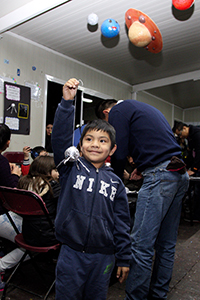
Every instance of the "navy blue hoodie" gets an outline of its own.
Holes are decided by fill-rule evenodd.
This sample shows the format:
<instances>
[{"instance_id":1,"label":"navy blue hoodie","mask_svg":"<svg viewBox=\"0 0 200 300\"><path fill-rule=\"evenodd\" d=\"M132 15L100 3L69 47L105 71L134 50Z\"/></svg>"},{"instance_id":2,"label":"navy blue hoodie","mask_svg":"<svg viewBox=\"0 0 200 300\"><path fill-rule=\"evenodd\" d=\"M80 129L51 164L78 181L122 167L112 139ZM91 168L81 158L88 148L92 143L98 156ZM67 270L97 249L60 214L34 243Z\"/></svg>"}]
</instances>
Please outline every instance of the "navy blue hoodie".
<instances>
[{"instance_id":1,"label":"navy blue hoodie","mask_svg":"<svg viewBox=\"0 0 200 300\"><path fill-rule=\"evenodd\" d=\"M177 142L170 126L163 114L157 109L150 105L134 100L125 100L116 105L110 110L109 117L109 123L116 129L116 137L117 149L112 157L111 162L115 172L121 179L122 177L128 155L132 156L134 162L136 163L138 171L142 172L147 168L154 167L163 162L171 159L173 155L181 158L181 149Z\"/></svg>"},{"instance_id":2,"label":"navy blue hoodie","mask_svg":"<svg viewBox=\"0 0 200 300\"><path fill-rule=\"evenodd\" d=\"M118 176L113 173L112 169L104 165L101 168L97 169L88 161L84 157L80 157L81 162L70 162L60 167L60 175L61 193L58 201L57 214L55 222L56 234L56 238L61 242L78 251L93 253L115 254L118 266L128 266L131 257L130 240L130 226L128 202L124 186L121 180ZM74 110L73 101L62 99L56 111L52 134L52 144L56 166L64 159L64 153L66 149L72 145Z\"/></svg>"}]
</instances>

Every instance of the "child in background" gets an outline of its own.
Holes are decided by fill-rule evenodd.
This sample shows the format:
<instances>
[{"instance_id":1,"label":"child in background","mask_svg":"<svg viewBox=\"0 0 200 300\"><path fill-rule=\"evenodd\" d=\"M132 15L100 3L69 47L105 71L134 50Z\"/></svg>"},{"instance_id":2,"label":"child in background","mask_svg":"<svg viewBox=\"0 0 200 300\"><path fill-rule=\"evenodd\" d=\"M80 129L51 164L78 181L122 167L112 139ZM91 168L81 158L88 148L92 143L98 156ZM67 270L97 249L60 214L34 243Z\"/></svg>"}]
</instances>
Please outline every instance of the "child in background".
<instances>
[{"instance_id":1,"label":"child in background","mask_svg":"<svg viewBox=\"0 0 200 300\"><path fill-rule=\"evenodd\" d=\"M105 300L106 298L110 278L116 259L117 269L117 277L121 283L126 279L129 271L129 261L131 257L130 238L130 222L128 202L124 186L122 182L105 163L106 158L114 153L116 149L114 128L105 121L99 120L95 120L86 125L81 136L80 143L81 157L76 161L60 165L60 171L61 193L59 198L58 207L55 224L56 232L56 237L62 244L60 253L57 264L56 277L56 300L68 299L79 300L85 299L90 300ZM59 164L65 157L64 153L67 148L72 145L74 111L73 100L76 94L79 82L75 79L71 79L63 86L63 97L57 109L54 121L54 125L52 135L52 145L56 164Z\"/></svg>"},{"instance_id":2,"label":"child in background","mask_svg":"<svg viewBox=\"0 0 200 300\"><path fill-rule=\"evenodd\" d=\"M31 152L31 157L33 160L37 157L41 155L43 156L47 156L48 154L48 153L45 148L41 146L37 146L32 149L28 146L23 147L24 159L22 166L21 164L21 168L22 174L23 176L28 174L30 167L30 162L29 155Z\"/></svg>"},{"instance_id":3,"label":"child in background","mask_svg":"<svg viewBox=\"0 0 200 300\"><path fill-rule=\"evenodd\" d=\"M18 188L33 191L40 195L43 199L50 214L50 217L54 224L56 212L57 204L58 197L60 192L60 186L58 182L58 177L53 157L47 156L39 156L31 163L30 168L28 175L21 177L18 183ZM45 216L24 216L23 218L22 231L25 241L29 244L33 246L49 246L54 244L57 242L54 234L51 230Z\"/></svg>"},{"instance_id":4,"label":"child in background","mask_svg":"<svg viewBox=\"0 0 200 300\"><path fill-rule=\"evenodd\" d=\"M47 152L51 153L53 152L51 142L51 137L53 125L50 123L49 122L46 126L46 135L45 144L45 148L47 151Z\"/></svg>"}]
</instances>

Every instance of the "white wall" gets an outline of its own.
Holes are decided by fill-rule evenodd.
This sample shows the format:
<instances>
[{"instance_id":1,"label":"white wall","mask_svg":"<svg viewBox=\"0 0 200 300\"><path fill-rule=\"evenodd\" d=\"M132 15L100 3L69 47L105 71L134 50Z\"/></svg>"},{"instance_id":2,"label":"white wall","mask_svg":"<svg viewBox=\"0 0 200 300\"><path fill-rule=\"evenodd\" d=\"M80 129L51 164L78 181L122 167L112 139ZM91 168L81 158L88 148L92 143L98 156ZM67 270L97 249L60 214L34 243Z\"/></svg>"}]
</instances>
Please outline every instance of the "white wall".
<instances>
[{"instance_id":1,"label":"white wall","mask_svg":"<svg viewBox=\"0 0 200 300\"><path fill-rule=\"evenodd\" d=\"M41 94L39 102L31 100L31 116L30 114L31 126L30 135L18 135L12 134L11 141L10 151L21 151L26 144L32 147L44 144L46 113L46 75L52 76L64 82L71 77L75 77L82 80L85 88L91 89L117 99L131 99L131 86L123 82L105 74L67 57L59 54L46 48L10 33L5 33L0 41L0 76L10 77L15 78L17 84L23 85L27 81L33 84L38 83L41 88ZM154 97L146 92L137 92L137 100L147 103L156 107L164 114L172 128L174 119L192 123L200 121L200 107L193 109L183 110L159 98ZM0 118L3 118L3 103L4 95L0 93ZM20 76L17 76L17 69L20 69ZM4 63L4 59L9 60L9 64ZM36 71L32 71L32 66L36 66Z\"/></svg>"},{"instance_id":2,"label":"white wall","mask_svg":"<svg viewBox=\"0 0 200 300\"><path fill-rule=\"evenodd\" d=\"M25 39L21 39L16 35L9 33L5 33L0 41L0 76L15 78L17 84L24 85L26 81L34 84L38 83L41 88L41 95L39 103L31 99L31 113L30 118L31 122L30 135L20 135L12 134L11 140L10 151L21 151L26 144L32 147L38 145L44 145L44 138L46 115L46 74L57 78L64 82L69 78L74 77L83 81L85 87L99 92L117 99L131 99L131 86L123 82L78 62L48 49L40 46ZM4 95L0 93L0 118L3 118L3 109ZM20 69L20 76L17 76L17 69ZM4 59L9 60L9 64L4 63ZM32 70L32 66L36 67L35 71Z\"/></svg>"},{"instance_id":3,"label":"white wall","mask_svg":"<svg viewBox=\"0 0 200 300\"><path fill-rule=\"evenodd\" d=\"M184 122L187 124L199 125L200 123L200 107L194 107L196 108L186 109L184 111Z\"/></svg>"},{"instance_id":4,"label":"white wall","mask_svg":"<svg viewBox=\"0 0 200 300\"><path fill-rule=\"evenodd\" d=\"M167 102L157 97L155 97L151 95L147 92L137 92L137 100L140 101L147 103L155 107L161 111L164 115L172 128L174 124L174 120L185 122L187 124L200 125L200 107L189 108L187 109L183 109Z\"/></svg>"},{"instance_id":5,"label":"white wall","mask_svg":"<svg viewBox=\"0 0 200 300\"><path fill-rule=\"evenodd\" d=\"M184 117L184 110L176 106L174 106L174 120L181 121L183 121Z\"/></svg>"},{"instance_id":6,"label":"white wall","mask_svg":"<svg viewBox=\"0 0 200 300\"><path fill-rule=\"evenodd\" d=\"M147 92L138 92L137 95L137 100L151 105L155 107L162 112L164 116L165 116L171 127L173 127L174 121L177 117L181 118L182 121L182 112L179 108L174 106L174 105L163 100L157 97L153 96Z\"/></svg>"}]
</instances>

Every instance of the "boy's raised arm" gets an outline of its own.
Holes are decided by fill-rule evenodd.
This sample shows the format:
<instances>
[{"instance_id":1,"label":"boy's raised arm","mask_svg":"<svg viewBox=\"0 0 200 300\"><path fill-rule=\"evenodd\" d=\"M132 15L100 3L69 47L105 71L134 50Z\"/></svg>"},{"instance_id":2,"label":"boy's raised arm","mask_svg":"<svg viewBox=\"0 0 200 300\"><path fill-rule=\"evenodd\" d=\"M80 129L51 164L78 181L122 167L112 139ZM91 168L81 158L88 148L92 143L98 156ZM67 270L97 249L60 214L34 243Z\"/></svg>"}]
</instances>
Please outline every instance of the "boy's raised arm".
<instances>
[{"instance_id":1,"label":"boy's raised arm","mask_svg":"<svg viewBox=\"0 0 200 300\"><path fill-rule=\"evenodd\" d=\"M72 78L65 83L63 87L63 96L61 102L59 103L55 114L53 128L51 138L52 143L52 147L54 154L54 159L57 166L65 157L64 156L65 150L73 144L74 117L74 109L73 100L76 95L79 83L79 81L74 78Z\"/></svg>"}]
</instances>

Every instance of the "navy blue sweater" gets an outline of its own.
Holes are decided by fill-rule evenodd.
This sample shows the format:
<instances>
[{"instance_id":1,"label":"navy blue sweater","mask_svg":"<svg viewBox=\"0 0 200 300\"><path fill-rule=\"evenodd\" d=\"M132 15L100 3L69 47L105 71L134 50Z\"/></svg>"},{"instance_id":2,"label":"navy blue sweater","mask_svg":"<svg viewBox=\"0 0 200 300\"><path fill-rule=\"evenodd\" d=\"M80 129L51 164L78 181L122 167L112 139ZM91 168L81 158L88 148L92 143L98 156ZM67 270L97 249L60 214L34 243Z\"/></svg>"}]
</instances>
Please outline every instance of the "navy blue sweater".
<instances>
[{"instance_id":1,"label":"navy blue sweater","mask_svg":"<svg viewBox=\"0 0 200 300\"><path fill-rule=\"evenodd\" d=\"M13 188L17 186L19 180L19 176L15 174L11 174L11 171L9 163L7 158L0 154L0 185L2 186L11 187ZM6 213L3 207L0 202L0 214Z\"/></svg>"},{"instance_id":2,"label":"navy blue sweater","mask_svg":"<svg viewBox=\"0 0 200 300\"><path fill-rule=\"evenodd\" d=\"M147 104L134 100L126 100L119 103L112 108L109 114L109 122L116 130L116 134L117 150L112 157L112 166L116 174L122 178L127 155L131 155L139 171L143 171L149 167L153 167L169 159L173 156L177 156L181 159L181 150L176 140L169 124L162 113L155 108Z\"/></svg>"},{"instance_id":3,"label":"navy blue sweater","mask_svg":"<svg viewBox=\"0 0 200 300\"><path fill-rule=\"evenodd\" d=\"M82 163L78 162L71 162L61 167L59 171L60 175L61 193L58 201L57 214L55 222L56 238L61 242L78 251L84 251L88 253L94 253L115 254L118 266L128 266L131 257L130 244L130 235L129 237L130 226L128 202L123 183L113 172L111 168L103 166L97 170L89 161L82 157L80 159ZM65 150L72 145L74 110L73 101L63 99L58 106L55 116L52 134L52 145L56 164L63 160Z\"/></svg>"}]
</instances>

